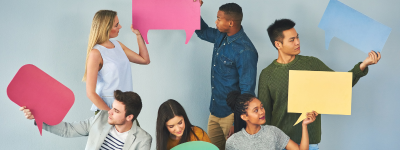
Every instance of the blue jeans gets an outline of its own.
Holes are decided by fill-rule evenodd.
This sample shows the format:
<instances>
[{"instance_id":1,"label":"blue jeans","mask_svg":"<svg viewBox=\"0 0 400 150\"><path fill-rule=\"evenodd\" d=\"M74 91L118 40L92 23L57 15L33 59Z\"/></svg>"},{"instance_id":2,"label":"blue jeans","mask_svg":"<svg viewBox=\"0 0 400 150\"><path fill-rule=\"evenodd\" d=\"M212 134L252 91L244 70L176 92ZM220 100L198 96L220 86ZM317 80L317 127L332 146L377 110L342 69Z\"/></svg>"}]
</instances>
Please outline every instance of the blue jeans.
<instances>
[{"instance_id":1,"label":"blue jeans","mask_svg":"<svg viewBox=\"0 0 400 150\"><path fill-rule=\"evenodd\" d=\"M309 144L309 150L319 150L318 144ZM286 150L285 148L284 150Z\"/></svg>"}]
</instances>

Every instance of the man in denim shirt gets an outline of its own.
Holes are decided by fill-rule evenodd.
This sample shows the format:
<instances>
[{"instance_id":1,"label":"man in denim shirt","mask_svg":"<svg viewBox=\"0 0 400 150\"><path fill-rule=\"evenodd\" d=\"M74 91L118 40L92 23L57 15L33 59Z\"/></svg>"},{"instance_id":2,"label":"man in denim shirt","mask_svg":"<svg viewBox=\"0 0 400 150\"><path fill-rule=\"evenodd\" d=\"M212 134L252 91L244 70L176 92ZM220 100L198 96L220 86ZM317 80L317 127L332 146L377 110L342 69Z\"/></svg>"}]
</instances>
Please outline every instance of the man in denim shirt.
<instances>
[{"instance_id":1,"label":"man in denim shirt","mask_svg":"<svg viewBox=\"0 0 400 150\"><path fill-rule=\"evenodd\" d=\"M210 104L210 113L208 124L208 134L212 143L216 145L220 149L225 150L226 137L233 123L234 119L232 111L226 102L227 94L232 91L241 91L241 93L249 93L255 95L254 91L255 89L257 68L258 54L254 46L245 33L241 23L243 15L241 7L233 2L220 6L217 16L216 25L217 29L209 27L201 18L201 30L197 30L196 33L200 39L213 43L214 43L211 71L211 84L212 94Z\"/></svg>"}]
</instances>

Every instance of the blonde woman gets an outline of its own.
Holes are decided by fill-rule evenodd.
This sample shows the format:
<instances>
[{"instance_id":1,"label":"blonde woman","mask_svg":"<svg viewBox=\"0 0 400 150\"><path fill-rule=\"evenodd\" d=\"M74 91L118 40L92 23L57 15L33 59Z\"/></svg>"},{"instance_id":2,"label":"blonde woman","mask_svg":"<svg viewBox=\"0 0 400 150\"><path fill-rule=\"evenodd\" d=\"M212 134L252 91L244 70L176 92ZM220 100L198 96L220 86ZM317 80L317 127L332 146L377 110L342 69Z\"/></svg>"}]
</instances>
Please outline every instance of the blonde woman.
<instances>
[{"instance_id":1,"label":"blonde woman","mask_svg":"<svg viewBox=\"0 0 400 150\"><path fill-rule=\"evenodd\" d=\"M93 19L88 44L86 61L85 72L83 79L86 83L86 92L88 97L93 103L91 110L96 112L95 115L100 110L110 110L112 104L114 100L113 93L116 90L127 91L131 91L133 90L131 70L130 62L140 64L149 64L150 60L147 48L139 31L131 28L132 31L136 36L139 49L139 55L118 41L110 39L117 37L121 26L118 19L117 12L109 10L100 10L95 15Z\"/></svg>"}]
</instances>

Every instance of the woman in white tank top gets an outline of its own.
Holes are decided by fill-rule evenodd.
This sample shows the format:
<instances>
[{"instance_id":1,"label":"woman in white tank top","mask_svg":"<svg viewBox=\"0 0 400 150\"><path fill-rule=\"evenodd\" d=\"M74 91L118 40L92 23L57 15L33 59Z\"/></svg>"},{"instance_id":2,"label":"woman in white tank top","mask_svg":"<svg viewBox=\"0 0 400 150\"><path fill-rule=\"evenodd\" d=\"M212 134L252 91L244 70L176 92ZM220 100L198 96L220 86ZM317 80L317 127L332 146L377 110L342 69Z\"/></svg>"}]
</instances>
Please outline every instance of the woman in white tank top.
<instances>
[{"instance_id":1,"label":"woman in white tank top","mask_svg":"<svg viewBox=\"0 0 400 150\"><path fill-rule=\"evenodd\" d=\"M128 91L132 91L132 79L130 62L141 64L149 64L150 60L147 48L139 31L134 29L131 27L132 32L136 35L139 48L139 54L136 53L128 48L120 42L115 40L111 40L109 39L117 37L121 26L116 12L109 10L100 10L95 15L93 19L88 44L85 71L83 81L86 81L86 92L88 97L93 103L91 109L92 111L105 110L110 110L112 104L114 100L114 96L113 94L115 90Z\"/></svg>"}]
</instances>

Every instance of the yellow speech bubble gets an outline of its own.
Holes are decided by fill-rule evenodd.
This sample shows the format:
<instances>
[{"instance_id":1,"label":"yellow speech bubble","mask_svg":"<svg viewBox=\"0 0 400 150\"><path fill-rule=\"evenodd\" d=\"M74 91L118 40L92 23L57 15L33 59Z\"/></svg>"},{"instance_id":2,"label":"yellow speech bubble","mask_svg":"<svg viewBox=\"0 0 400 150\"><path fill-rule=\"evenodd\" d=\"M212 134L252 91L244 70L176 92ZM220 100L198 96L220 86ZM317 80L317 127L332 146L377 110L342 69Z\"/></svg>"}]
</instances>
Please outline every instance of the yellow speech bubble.
<instances>
[{"instance_id":1,"label":"yellow speech bubble","mask_svg":"<svg viewBox=\"0 0 400 150\"><path fill-rule=\"evenodd\" d=\"M352 86L352 72L338 72L316 71L311 71L289 70L289 77L288 100L288 113L303 113L299 118L294 125L298 124L300 122L306 118L306 113L308 112L315 111L320 114L328 114L347 115L351 115L351 108Z\"/></svg>"}]
</instances>

